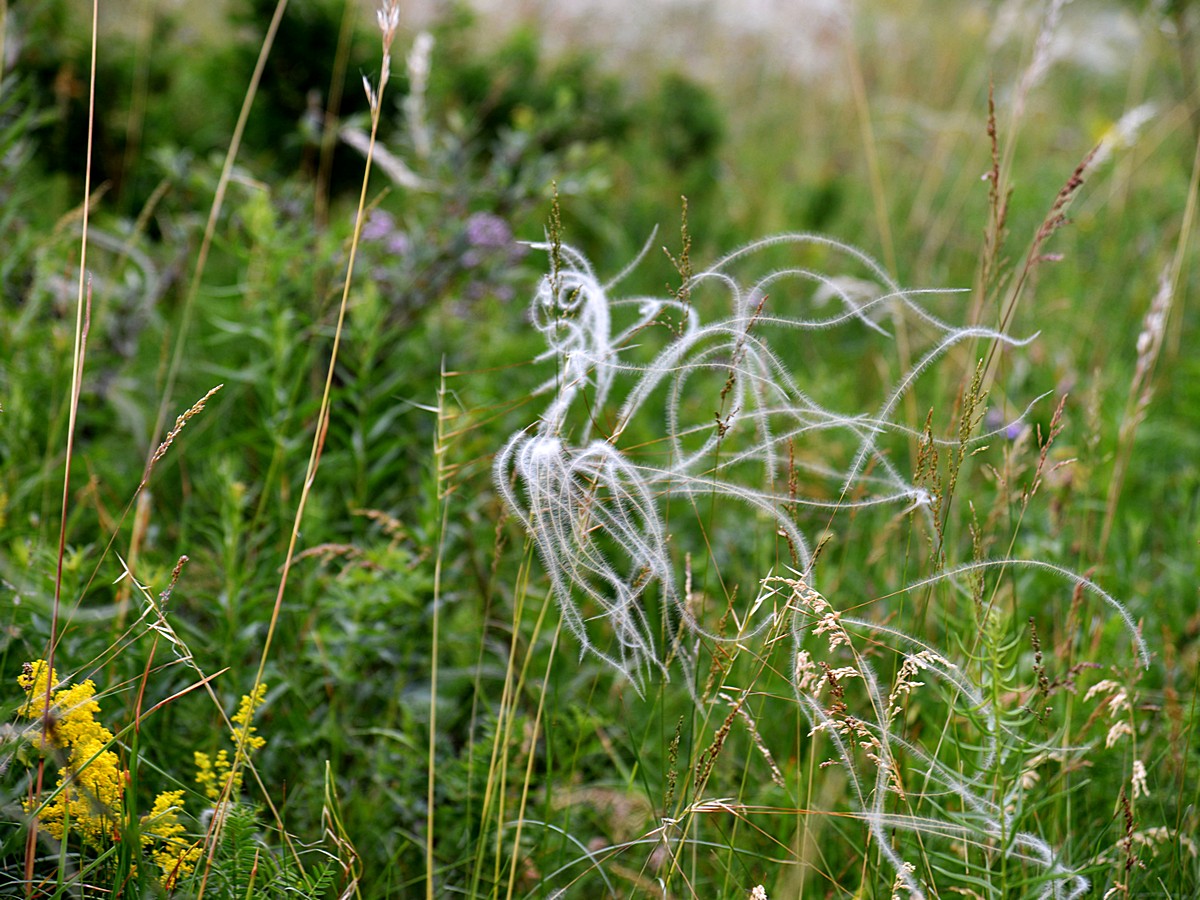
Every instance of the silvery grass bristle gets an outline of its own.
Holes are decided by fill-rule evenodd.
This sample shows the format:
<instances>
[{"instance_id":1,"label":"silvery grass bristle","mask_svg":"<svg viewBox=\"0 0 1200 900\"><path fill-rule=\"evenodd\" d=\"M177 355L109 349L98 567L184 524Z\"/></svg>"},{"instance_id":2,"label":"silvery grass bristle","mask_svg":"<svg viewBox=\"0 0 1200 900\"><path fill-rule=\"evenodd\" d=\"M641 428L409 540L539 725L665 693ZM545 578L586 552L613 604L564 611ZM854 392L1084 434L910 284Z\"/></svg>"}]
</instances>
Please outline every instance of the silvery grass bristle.
<instances>
[{"instance_id":1,"label":"silvery grass bristle","mask_svg":"<svg viewBox=\"0 0 1200 900\"><path fill-rule=\"evenodd\" d=\"M640 691L649 671L668 676L640 600L652 583L661 591L670 626L713 641L721 638L705 631L684 602L667 547L667 529L660 511L674 496L686 500L715 496L763 517L795 547L801 569L810 567L813 543L787 511L795 505L828 510L832 514L886 503L930 517L930 494L907 478L877 445L882 434L915 434L893 417L902 398L948 349L967 340L985 339L1016 347L1028 343L984 327L955 327L932 314L922 302L941 292L902 290L870 256L839 242L813 234L784 234L748 244L690 279L689 294L711 286L724 296L727 314L705 323L697 307L673 297L614 298L616 282L602 283L582 254L568 246L534 245L561 256L561 269L541 280L532 301L531 318L548 345L538 359L556 361L556 371L537 391L550 399L538 421L513 435L496 457L496 484L535 541L567 622L585 653L594 653L625 673ZM830 409L812 396L773 346L800 333L852 327L887 336L883 314L913 316L934 336L930 347L902 376L871 413ZM867 301L836 279L802 267L776 269L744 286L729 270L764 249L787 245L843 255L876 279L878 291ZM840 500L776 489L789 475L788 445L821 432L840 435L852 458L846 466L803 464L815 478L838 484ZM666 407L660 434L669 452L653 466L619 448L621 436L654 397ZM729 372L723 415L697 423L684 422L683 401L693 376ZM683 321L651 362L634 362L633 341L667 313ZM841 310L819 316L786 296L796 283L838 298ZM589 619L612 628L616 647L604 651L589 629L580 601L596 605L600 612ZM772 624L768 616L739 637L751 637ZM622 558L610 559L601 550L602 537ZM594 434L596 421L611 421L608 434ZM629 320L621 329L613 323L618 314Z\"/></svg>"},{"instance_id":2,"label":"silvery grass bristle","mask_svg":"<svg viewBox=\"0 0 1200 900\"><path fill-rule=\"evenodd\" d=\"M764 590L790 593L790 607L804 614L813 636L826 639L831 656L839 647L849 648L855 664L819 675L808 649L799 649L793 684L798 702L812 725L810 736L820 732L831 740L846 774L862 819L895 872L896 881L913 897L927 897L927 888L915 878L915 866L895 850L897 832L918 833L924 841L937 836L964 846L985 847L1004 841L1007 855L1039 870L1040 898L1079 898L1091 888L1088 880L1061 860L1055 848L1041 836L1018 828L1017 822L1031 784L1019 778L998 797L987 776L997 763L1004 764L1021 744L1047 754L1063 751L1064 747L1029 745L1028 737L1012 733L993 712L988 696L965 672L930 645L889 626L839 614L824 597L811 589L800 576L764 578ZM963 771L961 758L951 766L938 759L937 752L907 738L896 724L909 693L926 683L915 681L917 675L937 678L963 714L971 711L983 730L975 778ZM1092 590L1117 607L1131 629L1133 625L1124 609L1097 586L1056 566L1035 561L998 560L969 564L910 585L908 591L941 580L955 580L976 568L1024 564L1043 568ZM903 657L895 683L886 695L874 667L858 654L852 631L869 634L873 648L889 646ZM855 707L853 715L841 715L821 697L826 682L852 680L862 685L868 701L866 709ZM918 808L927 797L938 799L928 807L944 811L941 819L888 810L888 797L900 797L902 810ZM898 753L918 776L919 786L900 782ZM865 749L870 767L855 762L854 748ZM961 812L953 813L945 798L955 796L961 804ZM1134 635L1141 655L1147 650L1135 630Z\"/></svg>"},{"instance_id":3,"label":"silvery grass bristle","mask_svg":"<svg viewBox=\"0 0 1200 900\"><path fill-rule=\"evenodd\" d=\"M547 344L538 361L555 363L555 371L535 392L549 399L539 419L512 435L496 456L494 475L498 490L531 537L551 581L560 611L583 656L593 655L619 671L641 695L652 676L667 681L678 668L696 703L695 670L700 643L745 642L773 627L791 635L799 661L815 636L852 648L848 627L862 628L903 655L901 681L885 691L872 667L854 651L854 665L837 670L863 686L868 710L856 710L852 725L831 715L816 684L797 666L793 687L798 707L834 745L865 823L905 889L916 898L927 894L912 865L895 850L889 832L908 831L986 846L1005 835L1010 855L1042 868L1045 897L1077 897L1089 887L1039 836L1015 831L1015 797L996 797L984 779L952 769L896 730L897 708L919 672L937 677L965 709L988 710L987 696L947 655L897 629L842 616L816 591L812 541L789 512L798 505L825 510L823 520L868 505L889 504L932 521L932 496L905 476L879 447L882 436L917 434L894 417L902 397L952 346L977 339L1016 348L1029 343L989 328L953 326L928 309L943 291L904 289L862 251L824 236L793 232L749 243L691 278L675 296L616 297L613 290L647 250L616 278L603 283L582 252L556 242L533 245L551 255L554 270L540 281L531 302L531 321ZM795 551L797 567L789 579L766 574L732 637L714 633L699 621L679 584L665 510L676 497L686 503L708 498L743 509L748 523L760 518ZM775 347L802 334L849 328L889 337L885 321L907 315L929 336L928 345L869 413L832 409L817 400ZM1111 607L1129 630L1142 663L1148 665L1149 651L1125 607L1094 583L1051 563L1000 558L952 567L902 588L899 594L942 582L966 597L978 573L1032 566L1083 588ZM801 266L777 268L745 284L733 272L767 249L817 250L866 274L868 279L831 276ZM806 466L806 475L841 489L836 502L795 483L790 447L809 438L840 439L849 463ZM964 811L943 821L888 811L887 802L898 791L958 796ZM689 378L727 374L717 414L699 423L686 423ZM656 407L665 411L654 429L667 452L651 461L619 445L634 419ZM1010 743L997 717L979 760L983 774ZM923 787L899 787L897 751L923 771ZM664 344L645 362L651 326L669 315L674 327L656 329ZM705 321L698 295L716 293L725 312ZM652 621L646 603L651 586L657 587L662 621ZM984 442L1021 421L1023 417L967 441ZM823 297L836 300L840 308L825 315L815 308ZM853 752L868 746L866 766Z\"/></svg>"}]
</instances>

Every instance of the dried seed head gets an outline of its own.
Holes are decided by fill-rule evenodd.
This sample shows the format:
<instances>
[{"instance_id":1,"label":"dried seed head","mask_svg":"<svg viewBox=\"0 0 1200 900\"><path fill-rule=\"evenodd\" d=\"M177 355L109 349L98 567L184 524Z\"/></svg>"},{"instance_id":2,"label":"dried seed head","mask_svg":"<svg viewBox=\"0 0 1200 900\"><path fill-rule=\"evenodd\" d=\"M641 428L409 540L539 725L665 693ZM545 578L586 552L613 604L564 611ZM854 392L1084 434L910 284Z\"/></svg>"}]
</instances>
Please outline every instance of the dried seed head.
<instances>
[{"instance_id":1,"label":"dried seed head","mask_svg":"<svg viewBox=\"0 0 1200 900\"><path fill-rule=\"evenodd\" d=\"M1131 781L1132 792L1134 800L1138 799L1142 796L1149 797L1149 792L1147 784L1147 772L1144 764L1140 759L1133 762Z\"/></svg>"},{"instance_id":2,"label":"dried seed head","mask_svg":"<svg viewBox=\"0 0 1200 900\"><path fill-rule=\"evenodd\" d=\"M383 37L383 42L385 49L390 46L393 41L399 25L399 18L400 12L397 0L382 0L380 7L377 11L377 22Z\"/></svg>"}]
</instances>

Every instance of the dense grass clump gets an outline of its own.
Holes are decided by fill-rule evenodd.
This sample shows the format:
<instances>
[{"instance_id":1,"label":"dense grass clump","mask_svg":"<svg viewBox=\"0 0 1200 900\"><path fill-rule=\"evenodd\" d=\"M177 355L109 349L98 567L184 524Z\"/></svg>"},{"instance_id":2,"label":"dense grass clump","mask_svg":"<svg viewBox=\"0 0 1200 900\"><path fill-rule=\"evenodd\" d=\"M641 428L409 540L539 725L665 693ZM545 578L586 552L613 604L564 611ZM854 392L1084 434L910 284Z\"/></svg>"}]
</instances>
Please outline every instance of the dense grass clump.
<instances>
[{"instance_id":1,"label":"dense grass clump","mask_svg":"<svg viewBox=\"0 0 1200 900\"><path fill-rule=\"evenodd\" d=\"M0 699L0 895L18 897L1193 897L1200 883L1197 721L1200 442L1193 236L1199 179L1191 39L1199 10L1008 3L996 10L928 3L821 18L830 70L807 84L750 50L774 45L719 16L688 72L613 65L603 46L556 58L543 51L536 19L496 38L461 6L421 32L388 0L369 13L328 0L184 8L147 1L117 13L63 0L11 8L0 0ZM1070 39L1102 20L1125 56L1072 60Z\"/></svg>"}]
</instances>

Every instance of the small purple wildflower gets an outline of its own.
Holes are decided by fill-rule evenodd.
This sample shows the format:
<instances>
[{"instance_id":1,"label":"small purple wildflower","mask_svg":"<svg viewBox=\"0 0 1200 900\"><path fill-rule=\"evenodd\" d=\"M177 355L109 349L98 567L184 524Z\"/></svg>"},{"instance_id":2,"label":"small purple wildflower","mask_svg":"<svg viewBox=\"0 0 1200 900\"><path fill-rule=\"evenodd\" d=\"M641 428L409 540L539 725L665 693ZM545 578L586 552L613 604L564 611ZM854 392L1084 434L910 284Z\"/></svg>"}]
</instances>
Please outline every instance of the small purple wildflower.
<instances>
[{"instance_id":1,"label":"small purple wildflower","mask_svg":"<svg viewBox=\"0 0 1200 900\"><path fill-rule=\"evenodd\" d=\"M391 236L396 230L395 218L386 210L376 209L371 211L368 218L361 231L361 238L366 241L380 241Z\"/></svg>"},{"instance_id":2,"label":"small purple wildflower","mask_svg":"<svg viewBox=\"0 0 1200 900\"><path fill-rule=\"evenodd\" d=\"M393 254L399 256L406 256L411 248L411 242L407 234L401 231L396 231L389 237L385 246L388 251Z\"/></svg>"},{"instance_id":3,"label":"small purple wildflower","mask_svg":"<svg viewBox=\"0 0 1200 900\"><path fill-rule=\"evenodd\" d=\"M985 419L985 427L994 432L1001 432L1007 440L1016 440L1021 434L1025 427L1022 421L1007 422L1001 409L994 407L988 410Z\"/></svg>"},{"instance_id":4,"label":"small purple wildflower","mask_svg":"<svg viewBox=\"0 0 1200 900\"><path fill-rule=\"evenodd\" d=\"M491 213L481 212L470 215L466 223L466 235L468 243L473 247L490 249L507 247L513 240L512 231L505 220Z\"/></svg>"},{"instance_id":5,"label":"small purple wildflower","mask_svg":"<svg viewBox=\"0 0 1200 900\"><path fill-rule=\"evenodd\" d=\"M362 228L361 235L362 240L369 243L382 243L386 251L392 255L403 256L407 254L411 248L411 241L405 232L399 229L393 215L385 210L375 209L370 214Z\"/></svg>"}]
</instances>

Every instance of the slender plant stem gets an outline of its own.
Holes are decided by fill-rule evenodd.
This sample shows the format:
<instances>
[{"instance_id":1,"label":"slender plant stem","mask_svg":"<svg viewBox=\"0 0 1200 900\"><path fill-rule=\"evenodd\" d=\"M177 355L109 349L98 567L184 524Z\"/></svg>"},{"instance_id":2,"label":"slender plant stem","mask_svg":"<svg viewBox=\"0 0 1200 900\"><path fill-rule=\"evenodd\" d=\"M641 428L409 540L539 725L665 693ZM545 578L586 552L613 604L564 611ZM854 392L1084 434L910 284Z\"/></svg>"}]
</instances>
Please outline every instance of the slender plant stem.
<instances>
[{"instance_id":1,"label":"slender plant stem","mask_svg":"<svg viewBox=\"0 0 1200 900\"><path fill-rule=\"evenodd\" d=\"M256 65L246 92L220 174L188 290L183 303L174 346L154 426L148 446L144 475L148 475L153 455L165 427L175 386L183 360L184 350L193 313L219 217L252 106L281 21L289 0L278 0L274 13L263 39Z\"/></svg>"},{"instance_id":2,"label":"slender plant stem","mask_svg":"<svg viewBox=\"0 0 1200 900\"><path fill-rule=\"evenodd\" d=\"M556 626L548 657L542 689L539 694L538 704L530 740L531 748L528 754L525 773L514 832L512 858L505 900L512 900L520 854L520 843L533 767L537 756L535 749L540 732L545 703L546 686L550 683L551 673L562 625L561 618Z\"/></svg>"},{"instance_id":3,"label":"slender plant stem","mask_svg":"<svg viewBox=\"0 0 1200 900\"><path fill-rule=\"evenodd\" d=\"M263 682L266 665L277 627L309 494L314 483L330 421L332 382L336 368L362 227L380 117L383 91L387 81L388 49L393 34L385 35L385 61L379 89L372 94L372 112L371 129L347 266L326 376L309 458L295 514L277 591L250 696L255 698ZM239 729L238 744L229 778L231 783L245 754L244 747L248 729ZM210 871L213 856L210 852L200 892L201 896ZM276 28L286 0L280 0L276 17L272 22L272 29ZM260 64L266 61L264 54L260 59Z\"/></svg>"},{"instance_id":4,"label":"slender plant stem","mask_svg":"<svg viewBox=\"0 0 1200 900\"><path fill-rule=\"evenodd\" d=\"M329 91L321 132L317 174L314 197L314 216L318 228L324 228L328 219L329 193L333 159L337 144L337 120L340 113L345 77L358 7L355 3L347 2L344 7L330 80Z\"/></svg>"},{"instance_id":5,"label":"slender plant stem","mask_svg":"<svg viewBox=\"0 0 1200 900\"><path fill-rule=\"evenodd\" d=\"M279 584L254 683L255 691L261 683L278 621L299 537L303 516L320 461L330 420L332 385L338 357L359 241L379 118L376 114L373 119L369 145L345 279L334 332L334 337L311 448Z\"/></svg>"},{"instance_id":6,"label":"slender plant stem","mask_svg":"<svg viewBox=\"0 0 1200 900\"><path fill-rule=\"evenodd\" d=\"M53 676L61 607L63 574L70 498L71 467L88 329L90 322L91 289L86 267L91 200L91 183L95 117L98 8L99 0L93 0L92 7L88 116L79 270L68 426L65 452L59 536L50 630L45 665L46 684L42 710L41 747L45 747L51 729L50 712L54 680ZM34 815L29 824L24 858L26 895L33 896L33 867L36 853L37 823ZM31 802L41 795L44 784L45 764L44 753L38 760L36 777L31 789ZM0 70L3 66L4 44L0 40ZM62 850L64 860L67 846L64 840Z\"/></svg>"},{"instance_id":7,"label":"slender plant stem","mask_svg":"<svg viewBox=\"0 0 1200 900\"><path fill-rule=\"evenodd\" d=\"M443 358L438 396L435 453L435 488L441 514L434 572L431 646L430 657L430 697L427 788L427 827L425 847L426 900L433 900L434 894L435 789L436 777L436 753L438 682L438 668L441 586L451 492L446 488L445 435L446 370Z\"/></svg>"},{"instance_id":8,"label":"slender plant stem","mask_svg":"<svg viewBox=\"0 0 1200 900\"><path fill-rule=\"evenodd\" d=\"M521 564L514 584L512 640L490 753L488 772L481 804L479 849L475 858L469 895L476 896L482 876L484 838L487 832L487 821L491 811L491 804L497 785L497 764L504 735L505 717L513 691L516 651L516 643L529 586L530 573L533 564L534 552L532 540L527 540Z\"/></svg>"},{"instance_id":9,"label":"slender plant stem","mask_svg":"<svg viewBox=\"0 0 1200 900\"><path fill-rule=\"evenodd\" d=\"M127 180L140 151L149 92L150 62L150 49L155 27L155 0L142 0L138 16L137 34L134 47L134 68L130 104L126 119L126 145L124 150L121 175L123 180Z\"/></svg>"},{"instance_id":10,"label":"slender plant stem","mask_svg":"<svg viewBox=\"0 0 1200 900\"><path fill-rule=\"evenodd\" d=\"M1112 475L1109 482L1105 506L1105 514L1097 547L1096 562L1102 561L1107 549L1116 519L1116 510L1132 456L1134 442L1141 415L1138 408L1143 401L1144 392L1150 388L1159 354L1155 352L1147 371L1141 379L1135 376L1118 431L1118 447ZM1180 282L1194 226L1200 183L1200 140L1197 140L1182 223L1174 255L1169 270L1169 289L1171 296L1178 296ZM1183 316L1170 317L1168 308L1168 322L1163 326L1177 337L1180 329L1170 323L1182 322Z\"/></svg>"},{"instance_id":11,"label":"slender plant stem","mask_svg":"<svg viewBox=\"0 0 1200 900\"><path fill-rule=\"evenodd\" d=\"M857 51L851 34L846 34L845 52L850 80L855 100L855 107L871 186L875 217L883 252L884 262L889 272L896 276L897 260L890 224L889 214L870 113L870 109Z\"/></svg>"}]
</instances>

